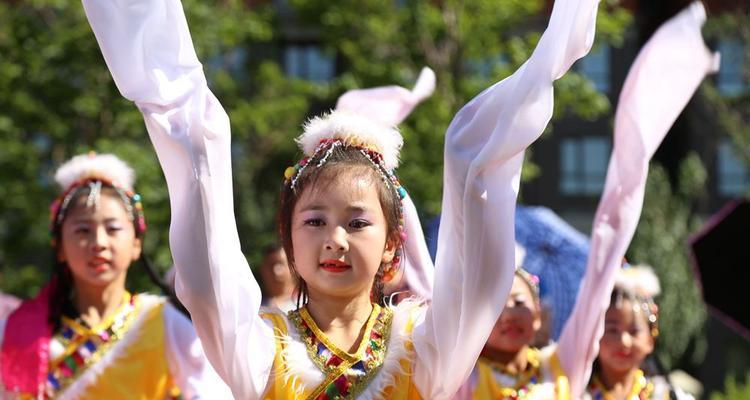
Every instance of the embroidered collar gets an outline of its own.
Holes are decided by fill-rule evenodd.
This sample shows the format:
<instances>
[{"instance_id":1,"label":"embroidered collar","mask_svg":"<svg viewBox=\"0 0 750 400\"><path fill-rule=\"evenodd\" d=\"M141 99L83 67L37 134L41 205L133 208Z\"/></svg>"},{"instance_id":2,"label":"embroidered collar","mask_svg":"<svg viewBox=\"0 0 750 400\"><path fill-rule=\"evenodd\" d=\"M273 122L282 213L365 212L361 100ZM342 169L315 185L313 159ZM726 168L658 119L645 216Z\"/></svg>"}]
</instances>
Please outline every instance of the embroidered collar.
<instances>
[{"instance_id":1,"label":"embroidered collar","mask_svg":"<svg viewBox=\"0 0 750 400\"><path fill-rule=\"evenodd\" d=\"M393 311L389 308L383 308L373 303L373 309L368 319L361 343L355 353L351 354L336 347L317 326L305 307L288 313L289 320L293 323L303 342L310 358L319 369L323 372L325 377L323 381L307 398L318 400L353 399L367 387L370 382L377 374L383 364L386 354L393 316Z\"/></svg>"},{"instance_id":2,"label":"embroidered collar","mask_svg":"<svg viewBox=\"0 0 750 400\"><path fill-rule=\"evenodd\" d=\"M92 365L99 361L126 333L137 314L138 306L137 296L132 296L127 291L124 296L122 305L111 315L95 327L89 328L79 321L63 317L60 330L53 337L50 346L50 359L46 385L46 398L53 398L60 391L72 383Z\"/></svg>"},{"instance_id":3,"label":"embroidered collar","mask_svg":"<svg viewBox=\"0 0 750 400\"><path fill-rule=\"evenodd\" d=\"M503 399L526 399L533 390L534 386L541 382L541 374L539 349L529 347L526 351L527 357L527 366L525 370L516 374L508 373L506 365L486 358L482 358L483 362L488 365L491 369L501 387L500 391Z\"/></svg>"},{"instance_id":4,"label":"embroidered collar","mask_svg":"<svg viewBox=\"0 0 750 400\"><path fill-rule=\"evenodd\" d=\"M644 376L644 372L639 369L634 374L632 387L626 399L629 400L650 400L654 390L654 384ZM609 392L599 378L598 374L595 374L592 379L592 382L589 389L593 399L596 400L614 400L614 396Z\"/></svg>"}]
</instances>

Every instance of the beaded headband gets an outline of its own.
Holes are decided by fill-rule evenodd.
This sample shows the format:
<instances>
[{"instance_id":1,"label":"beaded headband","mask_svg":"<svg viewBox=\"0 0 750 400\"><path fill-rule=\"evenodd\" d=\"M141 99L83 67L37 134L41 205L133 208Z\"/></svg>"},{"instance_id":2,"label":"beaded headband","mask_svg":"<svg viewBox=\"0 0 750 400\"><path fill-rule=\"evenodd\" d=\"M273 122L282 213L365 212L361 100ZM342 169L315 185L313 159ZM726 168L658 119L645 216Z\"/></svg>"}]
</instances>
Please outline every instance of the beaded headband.
<instances>
[{"instance_id":1,"label":"beaded headband","mask_svg":"<svg viewBox=\"0 0 750 400\"><path fill-rule=\"evenodd\" d=\"M335 110L326 115L312 119L305 126L304 133L296 140L300 147L306 155L293 166L287 168L284 173L285 184L296 192L297 182L302 173L309 168L320 168L326 163L336 148L341 147L346 147L355 149L368 159L374 168L380 175L385 184L392 190L399 202L399 236L403 244L407 238L405 229L403 201L407 194L394 172L398 164L398 157L403 141L399 132L395 128L387 127L356 113ZM401 262L402 250L398 249L393 259L392 264L394 268ZM317 161L312 166L310 161Z\"/></svg>"},{"instance_id":2,"label":"beaded headband","mask_svg":"<svg viewBox=\"0 0 750 400\"><path fill-rule=\"evenodd\" d=\"M402 246L397 251L391 266L383 274L394 273L402 257L406 256L406 278L410 287L417 290L422 297L430 298L432 294L432 265L423 239L418 235L406 246L407 231L421 232L418 216L405 190L399 182L394 172L398 165L399 153L404 140L396 128L412 111L419 104L433 93L436 81L434 72L425 66L420 72L416 82L411 90L396 85L350 90L339 97L335 110L325 115L312 119L305 124L303 133L296 141L305 155L295 166L287 168L284 173L286 184L295 190L297 179L303 170L309 167L307 163L321 152L327 153L337 146L352 146L358 149L373 165L400 200L399 229ZM315 166L321 166L328 158L324 156Z\"/></svg>"},{"instance_id":3,"label":"beaded headband","mask_svg":"<svg viewBox=\"0 0 750 400\"><path fill-rule=\"evenodd\" d=\"M653 337L657 337L659 333L658 328L658 322L659 312L658 305L654 302L654 297L660 294L660 286L658 278L650 267L642 265L631 266L626 261L617 273L614 290L614 306L620 308L625 301L630 301L633 305L633 311L638 313L643 312L651 328L651 333Z\"/></svg>"},{"instance_id":4,"label":"beaded headband","mask_svg":"<svg viewBox=\"0 0 750 400\"><path fill-rule=\"evenodd\" d=\"M540 278L536 275L529 272L520 266L518 266L515 271L516 276L520 278L528 285L531 290L533 296L536 301L540 301Z\"/></svg>"},{"instance_id":5,"label":"beaded headband","mask_svg":"<svg viewBox=\"0 0 750 400\"><path fill-rule=\"evenodd\" d=\"M54 179L63 189L63 193L54 200L50 206L50 232L53 236L63 223L71 202L82 189L89 188L89 193L86 203L87 207L96 206L103 187L109 187L115 190L122 200L129 218L134 224L137 236L142 236L147 228L143 211L141 196L131 189L134 179L134 172L123 161L113 155L106 154L102 155L91 153L74 157L59 168Z\"/></svg>"}]
</instances>

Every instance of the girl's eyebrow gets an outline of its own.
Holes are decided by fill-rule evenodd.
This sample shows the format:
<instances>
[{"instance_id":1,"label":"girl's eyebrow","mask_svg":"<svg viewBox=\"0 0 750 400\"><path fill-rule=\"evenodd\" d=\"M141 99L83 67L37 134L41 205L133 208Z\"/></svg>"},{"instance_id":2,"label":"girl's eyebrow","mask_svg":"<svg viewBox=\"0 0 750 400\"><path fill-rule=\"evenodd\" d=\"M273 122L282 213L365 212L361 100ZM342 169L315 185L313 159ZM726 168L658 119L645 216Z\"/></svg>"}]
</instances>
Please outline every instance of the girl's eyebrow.
<instances>
[{"instance_id":1,"label":"girl's eyebrow","mask_svg":"<svg viewBox=\"0 0 750 400\"><path fill-rule=\"evenodd\" d=\"M299 212L310 211L320 211L325 210L328 208L327 207L321 204L317 204L313 203L312 204L308 204L301 208Z\"/></svg>"},{"instance_id":2,"label":"girl's eyebrow","mask_svg":"<svg viewBox=\"0 0 750 400\"><path fill-rule=\"evenodd\" d=\"M354 204L353 205L349 205L347 208L347 211L366 212L370 210L369 209L366 205Z\"/></svg>"},{"instance_id":3,"label":"girl's eyebrow","mask_svg":"<svg viewBox=\"0 0 750 400\"><path fill-rule=\"evenodd\" d=\"M93 218L85 217L80 217L72 220L73 223L78 224L86 224L91 223L95 221ZM118 218L114 217L108 217L103 220L104 223L120 222Z\"/></svg>"}]
</instances>

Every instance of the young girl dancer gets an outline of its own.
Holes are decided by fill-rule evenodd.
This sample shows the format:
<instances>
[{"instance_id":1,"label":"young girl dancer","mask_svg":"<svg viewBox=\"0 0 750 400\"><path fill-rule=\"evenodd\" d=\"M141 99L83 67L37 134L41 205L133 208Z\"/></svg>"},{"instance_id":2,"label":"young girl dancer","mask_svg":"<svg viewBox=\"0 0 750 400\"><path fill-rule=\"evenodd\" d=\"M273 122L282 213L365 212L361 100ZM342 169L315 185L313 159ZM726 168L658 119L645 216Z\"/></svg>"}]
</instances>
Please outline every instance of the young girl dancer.
<instances>
[{"instance_id":1,"label":"young girl dancer","mask_svg":"<svg viewBox=\"0 0 750 400\"><path fill-rule=\"evenodd\" d=\"M92 155L76 156L57 170L56 179L64 191L51 207L51 229L57 262L52 280L36 298L25 302L0 325L0 366L4 398L115 399L149 398L164 399L179 394L186 399L210 395L229 398L227 389L203 357L200 345L189 321L161 297L144 294L130 294L125 288L125 281L130 265L141 257L141 241L146 229L139 195L133 192L133 171L114 155Z\"/></svg>"},{"instance_id":2,"label":"young girl dancer","mask_svg":"<svg viewBox=\"0 0 750 400\"><path fill-rule=\"evenodd\" d=\"M700 3L695 3L663 26L642 50L631 69L621 95L616 116L614 145L604 192L595 217L590 254L587 268L574 309L561 334L558 343L539 350L529 346L539 326L538 280L521 269L517 272L506 308L494 329L476 368L457 396L461 399L555 399L580 398L588 381L616 273L636 227L642 206L649 159L705 75L717 67L714 58L704 44L700 29L705 18L705 11Z\"/></svg>"},{"instance_id":3,"label":"young girl dancer","mask_svg":"<svg viewBox=\"0 0 750 400\"><path fill-rule=\"evenodd\" d=\"M658 308L653 298L661 292L658 279L650 267L640 266L631 267L627 265L618 271L615 286L611 296L610 305L606 312L604 334L601 339L599 353L593 374L584 399L589 400L632 400L651 399L666 400L671 398L684 399L692 399L690 395L672 387L664 377L656 376L647 376L641 368L646 357L653 352L654 342L658 335Z\"/></svg>"},{"instance_id":4,"label":"young girl dancer","mask_svg":"<svg viewBox=\"0 0 750 400\"><path fill-rule=\"evenodd\" d=\"M281 235L293 270L300 278L300 308L288 314L272 312L259 316L261 295L241 251L233 215L229 124L227 116L209 89L194 52L180 3L176 0L85 0L83 5L119 91L139 106L167 178L172 206L171 244L177 268L177 290L190 312L211 361L239 399L332 398L449 399L467 377L506 300L514 272L513 218L524 149L542 134L552 111L552 82L588 51L593 40L595 1L560 0L555 6L551 24L533 57L517 73L480 94L457 114L446 135L442 229L432 301L428 308L407 301L394 308L382 302L380 286L399 264L398 252L404 243L401 203L406 194L393 173L402 139L394 128L355 113L336 112L312 120L299 140L306 157L286 172L280 216Z\"/></svg>"}]
</instances>

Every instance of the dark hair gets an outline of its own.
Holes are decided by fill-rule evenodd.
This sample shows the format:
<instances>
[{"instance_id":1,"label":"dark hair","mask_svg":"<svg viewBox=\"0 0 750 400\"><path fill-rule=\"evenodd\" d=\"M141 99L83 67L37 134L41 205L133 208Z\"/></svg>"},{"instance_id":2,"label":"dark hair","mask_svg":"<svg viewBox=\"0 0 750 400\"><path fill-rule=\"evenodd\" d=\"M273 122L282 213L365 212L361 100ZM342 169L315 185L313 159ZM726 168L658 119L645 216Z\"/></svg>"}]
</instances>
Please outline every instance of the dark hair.
<instances>
[{"instance_id":1,"label":"dark hair","mask_svg":"<svg viewBox=\"0 0 750 400\"><path fill-rule=\"evenodd\" d=\"M53 288L49 301L49 322L54 330L60 329L62 315L74 317L78 314L72 300L74 285L73 277L67 262L59 261L57 252L62 244L62 226L65 218L63 214L63 219L52 226L53 245L55 262L51 280L56 282ZM158 273L153 267L147 257L141 251L140 261L151 281L162 290L176 308L187 315L186 311L178 300L173 290L160 278ZM70 197L68 208L76 207L78 201L84 196L88 196L91 190L89 185L82 185L74 190ZM120 200L124 202L123 192L110 184L102 182L101 195L107 195ZM135 207L126 207L134 224L136 238L142 239L144 235L143 231L137 228L138 216Z\"/></svg>"},{"instance_id":2,"label":"dark hair","mask_svg":"<svg viewBox=\"0 0 750 400\"><path fill-rule=\"evenodd\" d=\"M330 153L326 151L319 151L307 162L308 166L300 171L296 179L294 189L287 181L283 186L278 217L279 236L287 256L290 270L298 285L297 296L297 307L304 305L308 299L306 283L298 274L294 258L292 238L292 215L300 195L307 189L323 190L344 173L354 173L363 176L368 176L376 187L379 199L386 221L386 241L395 243L397 248L401 246L399 227L402 212L400 200L390 181L386 181L386 172L362 153L358 147L345 145L332 146ZM383 273L385 264L381 264L373 285L371 297L381 305L384 305L383 292ZM321 160L325 161L319 166Z\"/></svg>"}]
</instances>

